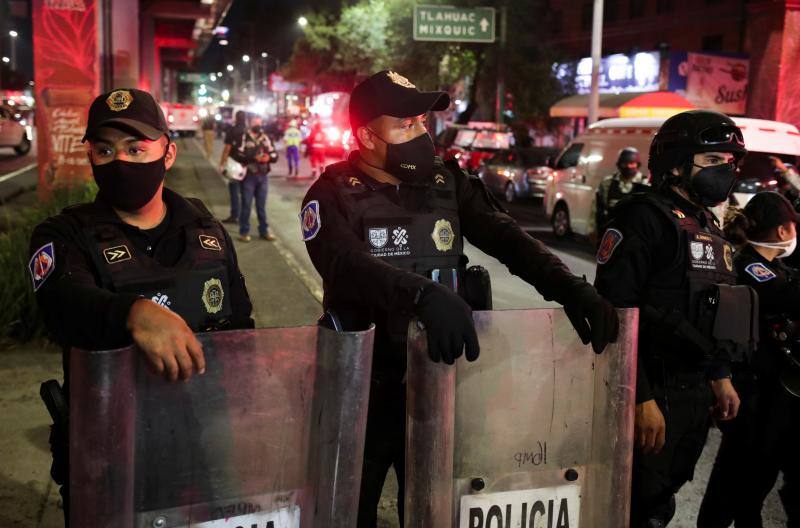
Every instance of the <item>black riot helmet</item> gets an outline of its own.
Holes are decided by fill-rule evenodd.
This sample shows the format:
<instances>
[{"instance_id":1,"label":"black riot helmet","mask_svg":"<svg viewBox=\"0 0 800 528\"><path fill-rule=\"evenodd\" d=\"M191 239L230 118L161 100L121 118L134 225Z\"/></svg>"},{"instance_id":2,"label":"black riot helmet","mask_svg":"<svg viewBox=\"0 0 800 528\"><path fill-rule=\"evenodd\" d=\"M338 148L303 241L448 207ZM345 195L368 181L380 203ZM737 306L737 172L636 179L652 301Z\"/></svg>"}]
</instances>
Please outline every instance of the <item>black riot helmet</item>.
<instances>
[{"instance_id":1,"label":"black riot helmet","mask_svg":"<svg viewBox=\"0 0 800 528\"><path fill-rule=\"evenodd\" d=\"M632 147L627 147L619 151L618 157L616 165L619 170L622 171L627 168L627 165L631 163L636 163L638 169L641 165L641 160L639 152L636 148Z\"/></svg>"},{"instance_id":2,"label":"black riot helmet","mask_svg":"<svg viewBox=\"0 0 800 528\"><path fill-rule=\"evenodd\" d=\"M648 165L654 186L657 187L673 179L671 172L673 168L684 168L684 174L690 174L694 155L705 152L729 152L735 154L737 165L747 152L741 131L731 118L721 113L708 110L691 110L674 115L665 121L651 142Z\"/></svg>"}]
</instances>

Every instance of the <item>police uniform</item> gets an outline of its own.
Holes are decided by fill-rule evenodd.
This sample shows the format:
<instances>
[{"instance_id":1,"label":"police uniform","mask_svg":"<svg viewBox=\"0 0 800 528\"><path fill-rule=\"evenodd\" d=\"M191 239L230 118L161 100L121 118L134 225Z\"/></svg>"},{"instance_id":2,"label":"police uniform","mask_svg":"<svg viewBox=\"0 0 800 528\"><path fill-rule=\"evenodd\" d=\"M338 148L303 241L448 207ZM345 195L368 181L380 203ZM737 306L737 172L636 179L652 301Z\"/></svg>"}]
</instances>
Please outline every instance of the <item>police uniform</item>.
<instances>
[{"instance_id":1,"label":"police uniform","mask_svg":"<svg viewBox=\"0 0 800 528\"><path fill-rule=\"evenodd\" d=\"M633 178L625 180L619 172L615 173L605 177L601 182L597 191L594 205L595 211L595 226L599 241L604 232L604 227L610 217L610 214L613 209L622 199L635 192L643 192L647 190L646 184L642 183L642 177L641 173L637 173Z\"/></svg>"},{"instance_id":2,"label":"police uniform","mask_svg":"<svg viewBox=\"0 0 800 528\"><path fill-rule=\"evenodd\" d=\"M180 315L194 332L221 329L250 328L254 325L250 316L252 307L230 238L200 200L185 198L164 187L162 197L167 214L158 226L146 230L124 223L100 192L94 202L71 206L37 226L31 235L29 270L33 287L47 330L64 351L65 397L68 396L68 352L72 347L93 350L110 349L131 344L127 321L132 304L143 297ZM168 130L162 114L149 94L136 90L116 90L98 97L90 110L88 129L104 126L145 129L156 138ZM55 428L51 437L54 460L52 475L63 486L67 478L66 432ZM95 105L111 104L115 97L127 101L127 106L110 114ZM62 491L66 511L68 499L65 485Z\"/></svg>"},{"instance_id":3,"label":"police uniform","mask_svg":"<svg viewBox=\"0 0 800 528\"><path fill-rule=\"evenodd\" d=\"M709 410L715 400L707 381L729 377L731 360L741 360L752 343L750 332L754 319L752 292L728 287L736 283L732 246L725 240L714 215L706 208L686 199L668 185L662 185L657 191L634 194L618 203L598 249L595 287L617 307L640 307L640 316L636 404L655 399L667 423L664 448L657 454L634 453L631 528L665 526L675 513L674 495L685 482L692 479L694 468L704 446L710 421ZM713 331L717 322L727 328L741 328L741 335L728 335Z\"/></svg>"},{"instance_id":4,"label":"police uniform","mask_svg":"<svg viewBox=\"0 0 800 528\"><path fill-rule=\"evenodd\" d=\"M698 528L728 527L735 522L737 526L762 526L761 512L765 499L776 483L779 471L783 472L783 486L779 493L787 518L787 526L796 527L800 521L800 453L797 449L797 439L800 435L800 396L790 393L783 385L786 381L795 393L800 385L800 368L786 357L785 349L793 350L797 359L799 334L796 327L800 317L800 272L784 264L784 258L769 260L748 243L734 257L735 269L741 282L750 286L758 293L759 301L761 340L751 362L734 372L734 383L742 399L742 406L736 420L720 425L723 437L698 517ZM770 209L766 215L775 214L783 204L787 213L774 224L779 225L797 218L789 203L780 204L780 197L774 193L764 193L755 197Z\"/></svg>"}]
</instances>

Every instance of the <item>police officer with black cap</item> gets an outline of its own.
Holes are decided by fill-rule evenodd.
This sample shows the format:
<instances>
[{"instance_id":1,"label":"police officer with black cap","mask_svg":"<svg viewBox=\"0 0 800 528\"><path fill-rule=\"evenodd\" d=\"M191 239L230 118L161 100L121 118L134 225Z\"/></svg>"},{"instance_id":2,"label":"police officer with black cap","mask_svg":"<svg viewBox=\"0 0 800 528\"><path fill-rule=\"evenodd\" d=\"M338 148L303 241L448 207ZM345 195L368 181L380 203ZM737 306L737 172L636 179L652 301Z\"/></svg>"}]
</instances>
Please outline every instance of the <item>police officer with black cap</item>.
<instances>
[{"instance_id":1,"label":"police officer with black cap","mask_svg":"<svg viewBox=\"0 0 800 528\"><path fill-rule=\"evenodd\" d=\"M695 110L678 114L665 121L650 145L649 164L655 192L636 193L618 203L597 252L596 288L618 307L640 307L640 322L636 398L631 528L656 528L666 526L675 513L674 493L693 476L693 470L704 445L710 421L709 408L713 406L713 417L721 421L731 420L738 413L739 399L730 379L731 363L743 360L756 340L757 307L753 290L736 285L732 246L724 239L717 220L709 209L726 200L737 178L739 163L746 153L741 131L729 117L713 111Z\"/></svg>"},{"instance_id":2,"label":"police officer with black cap","mask_svg":"<svg viewBox=\"0 0 800 528\"><path fill-rule=\"evenodd\" d=\"M38 225L32 234L29 267L32 283L48 332L64 348L65 392L68 396L68 353L71 348L109 349L135 343L153 370L171 380L186 379L205 370L203 350L193 332L253 327L252 307L229 235L199 199L185 198L164 187L165 172L176 162L177 146L171 142L163 112L149 93L134 89L119 89L97 96L90 108L84 141L88 141L87 157L99 190L95 202L71 206ZM50 474L62 487L66 515L68 506L67 479L67 442L63 419L57 419L50 439L55 461ZM52 413L54 400L52 390L43 395Z\"/></svg>"},{"instance_id":3,"label":"police officer with black cap","mask_svg":"<svg viewBox=\"0 0 800 528\"><path fill-rule=\"evenodd\" d=\"M329 166L304 198L301 216L303 236L312 261L324 280L324 308L335 313L344 329L364 328L372 321L377 326L358 526L375 527L381 489L389 467L394 466L400 485L398 507L402 518L404 463L406 336L409 320L415 316L426 326L431 360L453 364L465 349L466 360L478 359L479 346L470 310L491 307L488 277L476 268L467 269L462 237L506 264L511 272L535 286L546 299L561 302L584 343L591 343L598 354L617 336L618 323L615 311L589 284L574 275L538 241L527 235L491 196L479 179L466 175L454 164L443 163L435 156L433 143L426 127L426 113L447 109L450 97L444 92L421 92L407 79L394 71L380 71L355 87L349 103L351 127L360 147L345 161Z\"/></svg>"},{"instance_id":4,"label":"police officer with black cap","mask_svg":"<svg viewBox=\"0 0 800 528\"><path fill-rule=\"evenodd\" d=\"M760 342L751 362L735 371L733 381L743 403L735 421L720 425L723 436L698 517L698 528L749 527L763 527L761 513L765 499L776 483L779 472L783 472L783 485L779 493L790 528L800 526L800 451L796 448L800 434L800 285L800 272L784 263L796 250L798 216L789 200L774 191L755 194L742 211L737 211L725 224L725 236L739 248L734 257L734 265L741 282L752 287L759 294Z\"/></svg>"},{"instance_id":5,"label":"police officer with black cap","mask_svg":"<svg viewBox=\"0 0 800 528\"><path fill-rule=\"evenodd\" d=\"M641 161L638 150L633 147L626 147L620 151L616 163L617 171L603 179L598 187L593 205L595 209L595 225L597 240L601 239L605 229L605 225L609 219L611 211L621 199L634 192L643 192L647 190L647 186L643 181L643 177L640 171Z\"/></svg>"}]
</instances>

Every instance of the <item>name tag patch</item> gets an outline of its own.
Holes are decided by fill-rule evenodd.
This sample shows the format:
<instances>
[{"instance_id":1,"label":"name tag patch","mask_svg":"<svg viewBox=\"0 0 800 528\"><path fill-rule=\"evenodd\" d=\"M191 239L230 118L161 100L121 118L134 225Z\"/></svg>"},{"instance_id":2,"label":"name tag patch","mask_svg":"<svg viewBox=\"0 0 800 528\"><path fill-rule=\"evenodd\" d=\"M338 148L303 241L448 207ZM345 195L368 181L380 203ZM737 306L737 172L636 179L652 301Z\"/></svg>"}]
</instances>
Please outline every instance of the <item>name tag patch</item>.
<instances>
[{"instance_id":1,"label":"name tag patch","mask_svg":"<svg viewBox=\"0 0 800 528\"><path fill-rule=\"evenodd\" d=\"M55 255L53 243L50 242L37 250L30 259L28 267L31 275L34 291L37 291L55 269Z\"/></svg>"},{"instance_id":2,"label":"name tag patch","mask_svg":"<svg viewBox=\"0 0 800 528\"><path fill-rule=\"evenodd\" d=\"M695 233L689 243L689 249L692 269L717 271L717 252L714 243L714 239L709 235L702 233Z\"/></svg>"},{"instance_id":3,"label":"name tag patch","mask_svg":"<svg viewBox=\"0 0 800 528\"><path fill-rule=\"evenodd\" d=\"M762 283L776 278L776 274L771 270L761 263L752 263L745 267L745 272L752 276L757 282Z\"/></svg>"}]
</instances>

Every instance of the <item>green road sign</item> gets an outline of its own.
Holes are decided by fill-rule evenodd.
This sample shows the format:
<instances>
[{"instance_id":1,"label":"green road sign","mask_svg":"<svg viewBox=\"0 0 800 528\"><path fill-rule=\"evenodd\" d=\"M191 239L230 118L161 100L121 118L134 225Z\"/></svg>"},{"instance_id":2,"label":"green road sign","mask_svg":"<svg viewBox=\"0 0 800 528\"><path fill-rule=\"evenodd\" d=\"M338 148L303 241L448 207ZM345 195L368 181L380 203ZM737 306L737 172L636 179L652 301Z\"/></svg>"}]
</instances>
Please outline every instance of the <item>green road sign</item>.
<instances>
[{"instance_id":1,"label":"green road sign","mask_svg":"<svg viewBox=\"0 0 800 528\"><path fill-rule=\"evenodd\" d=\"M180 72L178 76L179 82L188 83L200 84L201 83L209 83L209 75L205 73L184 72Z\"/></svg>"},{"instance_id":2,"label":"green road sign","mask_svg":"<svg viewBox=\"0 0 800 528\"><path fill-rule=\"evenodd\" d=\"M495 9L491 7L463 8L435 5L416 5L414 12L413 39L420 41L475 42L485 42L490 43L495 41Z\"/></svg>"}]
</instances>

